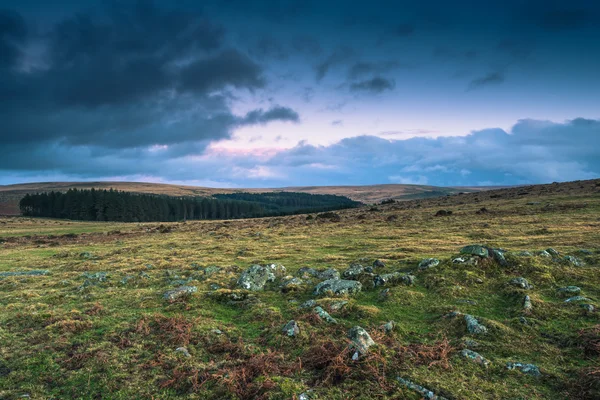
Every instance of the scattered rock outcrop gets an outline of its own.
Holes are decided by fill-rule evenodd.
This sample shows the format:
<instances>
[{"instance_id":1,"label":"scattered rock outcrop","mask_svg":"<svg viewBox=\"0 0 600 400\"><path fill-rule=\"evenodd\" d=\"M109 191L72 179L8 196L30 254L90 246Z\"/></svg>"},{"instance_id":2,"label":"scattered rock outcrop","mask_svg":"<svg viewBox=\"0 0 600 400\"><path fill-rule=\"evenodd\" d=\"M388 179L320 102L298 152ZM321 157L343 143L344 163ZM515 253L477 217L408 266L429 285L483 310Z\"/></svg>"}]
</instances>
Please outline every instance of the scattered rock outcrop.
<instances>
[{"instance_id":1,"label":"scattered rock outcrop","mask_svg":"<svg viewBox=\"0 0 600 400\"><path fill-rule=\"evenodd\" d=\"M362 284L358 281L337 279L329 279L322 282L317 285L314 290L314 295L320 296L323 295L335 295L339 296L346 295L352 295L360 292L362 288Z\"/></svg>"}]
</instances>

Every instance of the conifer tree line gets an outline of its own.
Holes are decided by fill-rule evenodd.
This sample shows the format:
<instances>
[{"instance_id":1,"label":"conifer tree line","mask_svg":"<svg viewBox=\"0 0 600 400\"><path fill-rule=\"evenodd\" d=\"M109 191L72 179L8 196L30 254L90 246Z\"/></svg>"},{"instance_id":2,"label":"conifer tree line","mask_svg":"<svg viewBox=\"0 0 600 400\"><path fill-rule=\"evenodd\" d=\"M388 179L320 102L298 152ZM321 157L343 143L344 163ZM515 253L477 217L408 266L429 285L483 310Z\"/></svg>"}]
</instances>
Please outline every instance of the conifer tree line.
<instances>
[{"instance_id":1,"label":"conifer tree line","mask_svg":"<svg viewBox=\"0 0 600 400\"><path fill-rule=\"evenodd\" d=\"M142 194L112 190L86 190L70 189L66 192L49 192L25 195L20 202L20 210L24 216L96 221L146 222L157 221L163 222L187 220L248 218L283 215L311 212L316 212L355 207L361 204L345 197L333 195L318 195L290 192L218 194L212 197L177 197L162 195Z\"/></svg>"}]
</instances>

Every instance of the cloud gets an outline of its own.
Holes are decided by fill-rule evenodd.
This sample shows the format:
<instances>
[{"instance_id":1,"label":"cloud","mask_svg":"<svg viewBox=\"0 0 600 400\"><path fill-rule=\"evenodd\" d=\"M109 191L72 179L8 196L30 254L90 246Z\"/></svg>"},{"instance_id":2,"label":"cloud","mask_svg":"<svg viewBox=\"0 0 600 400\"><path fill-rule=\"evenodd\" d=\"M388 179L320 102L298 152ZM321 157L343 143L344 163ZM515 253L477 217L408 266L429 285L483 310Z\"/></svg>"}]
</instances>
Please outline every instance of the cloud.
<instances>
[{"instance_id":1,"label":"cloud","mask_svg":"<svg viewBox=\"0 0 600 400\"><path fill-rule=\"evenodd\" d=\"M365 62L363 61L354 63L348 70L348 79L356 79L368 75L376 73L378 74L388 72L392 70L408 66L402 64L395 60L386 60L388 61L372 62Z\"/></svg>"},{"instance_id":2,"label":"cloud","mask_svg":"<svg viewBox=\"0 0 600 400\"><path fill-rule=\"evenodd\" d=\"M487 86L491 85L495 85L503 83L505 79L504 73L500 72L492 72L482 77L472 80L469 84L467 90L473 90L481 88Z\"/></svg>"},{"instance_id":3,"label":"cloud","mask_svg":"<svg viewBox=\"0 0 600 400\"><path fill-rule=\"evenodd\" d=\"M351 48L344 46L335 50L324 60L315 67L317 81L321 80L326 76L330 69L341 64L347 63L351 58L355 52Z\"/></svg>"},{"instance_id":4,"label":"cloud","mask_svg":"<svg viewBox=\"0 0 600 400\"><path fill-rule=\"evenodd\" d=\"M252 111L246 114L242 121L243 124L265 124L269 122L276 121L285 121L297 123L301 120L298 113L290 108L286 107L276 106L266 111L260 109Z\"/></svg>"},{"instance_id":5,"label":"cloud","mask_svg":"<svg viewBox=\"0 0 600 400\"><path fill-rule=\"evenodd\" d=\"M350 90L354 92L368 92L378 94L383 92L387 90L393 90L395 87L395 82L394 80L381 77L374 77L374 78L350 84Z\"/></svg>"},{"instance_id":6,"label":"cloud","mask_svg":"<svg viewBox=\"0 0 600 400\"><path fill-rule=\"evenodd\" d=\"M22 16L15 12L8 10L0 10L0 68L13 67L18 61L21 55L21 50L20 45L22 44L28 33L26 24Z\"/></svg>"}]
</instances>

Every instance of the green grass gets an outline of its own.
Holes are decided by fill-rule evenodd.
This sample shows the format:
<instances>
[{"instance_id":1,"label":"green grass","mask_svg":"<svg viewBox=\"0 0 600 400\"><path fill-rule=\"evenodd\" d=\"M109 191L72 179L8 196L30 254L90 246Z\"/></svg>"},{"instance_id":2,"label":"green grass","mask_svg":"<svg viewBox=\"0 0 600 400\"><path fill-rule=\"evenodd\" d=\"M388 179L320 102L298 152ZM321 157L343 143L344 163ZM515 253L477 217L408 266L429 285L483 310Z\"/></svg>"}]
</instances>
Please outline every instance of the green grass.
<instances>
[{"instance_id":1,"label":"green grass","mask_svg":"<svg viewBox=\"0 0 600 400\"><path fill-rule=\"evenodd\" d=\"M594 305L600 305L600 197L594 193L567 195L563 193L534 198L563 208L545 210L525 204L533 199L522 197L471 202L427 200L411 210L388 204L375 213L362 209L342 211L342 222L308 221L303 216L227 221L175 223L171 233L157 232L158 224L116 224L10 218L0 219L0 271L49 269L49 276L3 278L0 287L0 398L12 399L28 393L33 398L120 399L143 398L246 398L291 399L312 388L313 399L421 398L418 394L396 384L395 376L401 376L452 399L558 399L591 398L598 394L598 379L583 374L598 366L599 358L584 352L578 332L600 324L598 313L589 313L557 296L557 287L577 284ZM314 319L310 310L300 310L297 305L311 298L316 279L296 292L281 293L275 285L250 295L250 299L232 304L209 288L213 282L232 290L240 273L252 264L281 263L292 276L302 267L346 269L352 261L370 265L376 258L386 262L385 272L414 270L417 280L414 286L391 286L388 300L380 300L380 288L372 288L365 278L363 291L333 315L340 323L332 326ZM508 268L489 261L474 265L453 264L451 260L463 245L480 243L513 251L555 248L562 254L573 254L587 261L581 268L539 257L509 257ZM357 324L368 330L378 344L367 356L354 363L345 352L347 330ZM184 301L167 303L161 297L177 276L198 287L198 292ZM441 318L453 310L476 315L490 330L479 338L467 334L463 319ZM492 362L487 369L459 356L465 338L475 339L481 345L476 350ZM538 379L504 368L507 361L536 363L544 375ZM80 289L85 280L83 272L108 272L109 280ZM289 319L297 319L302 333L296 338L286 338L280 330ZM506 284L518 275L526 278L536 286L525 293ZM425 256L442 259L441 265L426 271L416 271L416 264ZM219 265L222 271L205 278L195 266ZM384 336L378 328L391 319L398 324L392 336ZM526 293L533 299L533 313L524 315L521 304ZM451 217L433 217L440 207L454 211ZM174 350L184 345L193 356L187 359ZM323 364L315 365L314 354L332 358ZM446 354L439 349L447 338L450 351ZM590 256L577 253L582 248L594 251ZM121 279L129 275L137 277L122 285ZM490 213L475 214L484 205ZM331 354L319 349L319 345L333 349ZM334 300L320 299L324 307Z\"/></svg>"}]
</instances>

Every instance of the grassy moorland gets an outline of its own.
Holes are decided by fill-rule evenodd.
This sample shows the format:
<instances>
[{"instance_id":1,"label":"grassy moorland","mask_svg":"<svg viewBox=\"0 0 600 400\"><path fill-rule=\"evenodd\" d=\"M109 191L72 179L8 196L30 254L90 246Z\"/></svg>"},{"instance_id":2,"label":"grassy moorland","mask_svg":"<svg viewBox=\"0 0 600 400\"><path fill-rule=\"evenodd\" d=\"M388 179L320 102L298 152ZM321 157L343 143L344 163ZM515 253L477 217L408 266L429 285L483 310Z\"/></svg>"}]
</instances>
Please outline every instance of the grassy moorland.
<instances>
[{"instance_id":1,"label":"grassy moorland","mask_svg":"<svg viewBox=\"0 0 600 400\"><path fill-rule=\"evenodd\" d=\"M338 218L309 218L304 215L263 219L159 224L125 224L76 222L13 217L0 219L0 399L12 399L27 395L35 399L62 398L91 399L179 398L202 399L420 399L424 395L397 380L399 376L449 399L591 399L600 397L600 313L590 308L600 306L600 180L457 195L341 211ZM359 275L363 291L350 297L316 297L312 292L321 279L300 271L302 267L345 271L352 262L370 267L377 258L386 264ZM236 285L237 279L251 264L282 264L287 269L261 291L247 292ZM473 243L505 250L506 265L493 258L463 255L464 262L453 262L462 247ZM376 343L354 361L348 331L357 325L363 327ZM398 271L415 275L414 283L373 287L374 276ZM197 291L170 302L162 294L182 285L197 287ZM314 307L300 307L312 298L338 322L331 324L315 314ZM469 334L463 313L474 316L488 331ZM510 361L538 366L540 376L505 367ZM585 299L565 302L571 295L558 289L576 285ZM289 320L296 320L300 332L292 338L281 332ZM463 355L463 349L472 349L489 361L489 366ZM417 267L422 258L439 258L439 265L422 270ZM287 275L300 277L298 286L279 287ZM510 282L523 277L534 287L526 289ZM544 257L537 253L551 247L559 253ZM395 320L395 326L387 333L381 326ZM531 310L523 309L525 296L529 295ZM1 276L34 271L41 275ZM440 210L452 210L452 215L434 216Z\"/></svg>"}]
</instances>

